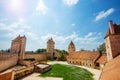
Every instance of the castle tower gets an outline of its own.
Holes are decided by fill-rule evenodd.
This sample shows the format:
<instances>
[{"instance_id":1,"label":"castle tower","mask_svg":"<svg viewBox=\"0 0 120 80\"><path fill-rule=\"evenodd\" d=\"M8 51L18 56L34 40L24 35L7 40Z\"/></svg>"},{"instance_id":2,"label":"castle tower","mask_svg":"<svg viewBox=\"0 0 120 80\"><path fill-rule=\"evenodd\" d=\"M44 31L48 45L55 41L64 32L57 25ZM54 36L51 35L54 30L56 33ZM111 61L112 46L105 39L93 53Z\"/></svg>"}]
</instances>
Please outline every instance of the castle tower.
<instances>
[{"instance_id":1,"label":"castle tower","mask_svg":"<svg viewBox=\"0 0 120 80\"><path fill-rule=\"evenodd\" d=\"M68 47L68 52L71 53L76 51L74 43L71 41Z\"/></svg>"},{"instance_id":2,"label":"castle tower","mask_svg":"<svg viewBox=\"0 0 120 80\"><path fill-rule=\"evenodd\" d=\"M17 37L13 40L12 39L11 49L11 53L15 53L18 54L19 60L23 60L24 58L25 51L26 43L26 37L24 36L21 37L20 35Z\"/></svg>"},{"instance_id":3,"label":"castle tower","mask_svg":"<svg viewBox=\"0 0 120 80\"><path fill-rule=\"evenodd\" d=\"M54 55L54 45L55 43L52 38L48 40L47 43L47 51L50 55L50 57L53 61Z\"/></svg>"},{"instance_id":4,"label":"castle tower","mask_svg":"<svg viewBox=\"0 0 120 80\"><path fill-rule=\"evenodd\" d=\"M105 38L105 42L107 57L107 61L109 61L120 54L120 25L115 24L114 25L112 21L109 21L109 28L106 34Z\"/></svg>"}]
</instances>

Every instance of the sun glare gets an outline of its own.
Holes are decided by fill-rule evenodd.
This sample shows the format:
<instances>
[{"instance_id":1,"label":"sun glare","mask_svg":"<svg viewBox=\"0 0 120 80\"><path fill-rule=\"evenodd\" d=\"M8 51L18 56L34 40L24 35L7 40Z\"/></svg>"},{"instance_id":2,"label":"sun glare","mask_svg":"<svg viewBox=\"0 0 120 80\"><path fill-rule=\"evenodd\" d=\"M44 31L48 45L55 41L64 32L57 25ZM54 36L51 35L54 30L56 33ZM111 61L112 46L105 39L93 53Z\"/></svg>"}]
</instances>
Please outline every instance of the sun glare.
<instances>
[{"instance_id":1,"label":"sun glare","mask_svg":"<svg viewBox=\"0 0 120 80\"><path fill-rule=\"evenodd\" d=\"M23 12L24 14L25 8L25 1L23 0L6 0L8 1L4 2L5 10L6 8L7 13L14 15L18 15L17 16L22 14Z\"/></svg>"},{"instance_id":2,"label":"sun glare","mask_svg":"<svg viewBox=\"0 0 120 80\"><path fill-rule=\"evenodd\" d=\"M19 10L17 9L21 10L22 6L22 0L11 0L10 3L10 5L11 9L15 10Z\"/></svg>"}]
</instances>

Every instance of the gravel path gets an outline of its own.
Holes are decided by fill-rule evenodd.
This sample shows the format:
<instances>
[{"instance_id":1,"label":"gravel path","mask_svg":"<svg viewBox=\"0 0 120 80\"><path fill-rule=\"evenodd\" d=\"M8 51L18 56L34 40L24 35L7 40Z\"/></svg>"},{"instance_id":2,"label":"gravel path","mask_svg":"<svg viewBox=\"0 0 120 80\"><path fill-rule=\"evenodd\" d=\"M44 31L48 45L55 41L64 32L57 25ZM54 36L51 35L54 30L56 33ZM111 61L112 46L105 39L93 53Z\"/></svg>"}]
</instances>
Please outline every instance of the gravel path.
<instances>
[{"instance_id":1,"label":"gravel path","mask_svg":"<svg viewBox=\"0 0 120 80\"><path fill-rule=\"evenodd\" d=\"M20 80L63 80L63 78L59 78L51 77L46 77L42 78L44 77L39 77L40 73L34 73L30 75L26 77L25 77L22 79Z\"/></svg>"}]
</instances>

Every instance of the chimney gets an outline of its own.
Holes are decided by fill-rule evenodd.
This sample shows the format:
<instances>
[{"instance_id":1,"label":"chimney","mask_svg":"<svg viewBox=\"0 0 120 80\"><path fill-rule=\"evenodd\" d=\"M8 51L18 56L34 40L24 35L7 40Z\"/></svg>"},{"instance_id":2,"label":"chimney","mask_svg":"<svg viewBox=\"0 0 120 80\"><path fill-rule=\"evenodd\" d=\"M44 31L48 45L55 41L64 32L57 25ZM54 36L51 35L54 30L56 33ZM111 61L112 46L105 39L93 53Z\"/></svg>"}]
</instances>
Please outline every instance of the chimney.
<instances>
[{"instance_id":1,"label":"chimney","mask_svg":"<svg viewBox=\"0 0 120 80\"><path fill-rule=\"evenodd\" d=\"M109 22L109 25L111 34L115 34L115 32L113 22L111 19Z\"/></svg>"}]
</instances>

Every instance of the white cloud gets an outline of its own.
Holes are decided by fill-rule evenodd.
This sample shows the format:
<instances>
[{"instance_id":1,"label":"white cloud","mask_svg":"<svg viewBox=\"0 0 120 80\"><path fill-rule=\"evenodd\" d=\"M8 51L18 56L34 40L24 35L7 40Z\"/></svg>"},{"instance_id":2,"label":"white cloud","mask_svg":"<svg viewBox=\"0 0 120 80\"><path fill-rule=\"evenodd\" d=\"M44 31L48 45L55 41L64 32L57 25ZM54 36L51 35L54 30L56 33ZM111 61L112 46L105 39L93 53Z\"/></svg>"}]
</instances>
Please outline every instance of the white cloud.
<instances>
[{"instance_id":1,"label":"white cloud","mask_svg":"<svg viewBox=\"0 0 120 80\"><path fill-rule=\"evenodd\" d=\"M67 50L69 42L72 40L73 40L73 41L76 45L77 50L80 50L80 48L88 49L92 49L90 50L94 49L100 45L98 44L102 44L101 43L99 40L101 37L101 33L91 32L87 34L82 37L78 35L78 34L74 32L75 33L69 34L71 35L66 36L55 34L50 34L42 35L39 39L39 45L40 43L42 47L46 46L47 44L46 43L48 39L52 37L55 42L55 48L62 49L66 49ZM91 47L88 47L89 46Z\"/></svg>"},{"instance_id":2,"label":"white cloud","mask_svg":"<svg viewBox=\"0 0 120 80\"><path fill-rule=\"evenodd\" d=\"M15 37L20 34L24 34L27 29L30 29L30 25L29 27L28 25L24 23L24 19L20 19L16 22L14 22L8 25L4 23L0 23L0 31L5 31L6 32L5 36L8 37Z\"/></svg>"},{"instance_id":3,"label":"white cloud","mask_svg":"<svg viewBox=\"0 0 120 80\"><path fill-rule=\"evenodd\" d=\"M63 0L63 3L68 6L72 6L77 4L79 1L80 0Z\"/></svg>"},{"instance_id":4,"label":"white cloud","mask_svg":"<svg viewBox=\"0 0 120 80\"><path fill-rule=\"evenodd\" d=\"M95 34L96 33L90 32L84 37L87 38L88 38Z\"/></svg>"},{"instance_id":5,"label":"white cloud","mask_svg":"<svg viewBox=\"0 0 120 80\"><path fill-rule=\"evenodd\" d=\"M40 13L44 15L47 13L48 9L49 8L45 5L43 0L39 0L39 1L36 7L36 12L39 13Z\"/></svg>"},{"instance_id":6,"label":"white cloud","mask_svg":"<svg viewBox=\"0 0 120 80\"><path fill-rule=\"evenodd\" d=\"M104 18L105 18L111 14L115 11L114 8L111 8L106 11L103 11L99 12L95 19L95 21L98 21Z\"/></svg>"},{"instance_id":7,"label":"white cloud","mask_svg":"<svg viewBox=\"0 0 120 80\"><path fill-rule=\"evenodd\" d=\"M36 36L38 35L32 32L27 32L26 34L28 37L29 38L32 40L39 40L38 36Z\"/></svg>"}]
</instances>

